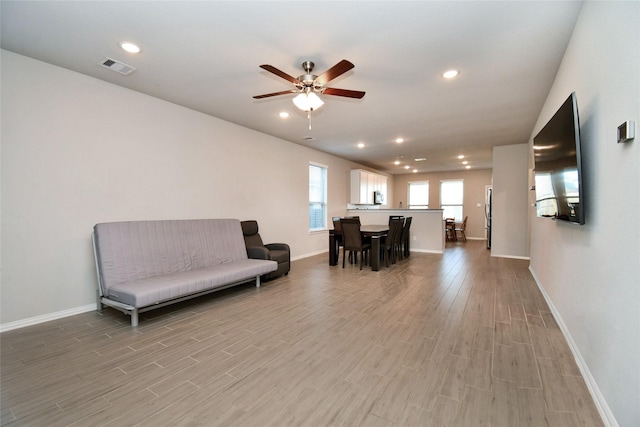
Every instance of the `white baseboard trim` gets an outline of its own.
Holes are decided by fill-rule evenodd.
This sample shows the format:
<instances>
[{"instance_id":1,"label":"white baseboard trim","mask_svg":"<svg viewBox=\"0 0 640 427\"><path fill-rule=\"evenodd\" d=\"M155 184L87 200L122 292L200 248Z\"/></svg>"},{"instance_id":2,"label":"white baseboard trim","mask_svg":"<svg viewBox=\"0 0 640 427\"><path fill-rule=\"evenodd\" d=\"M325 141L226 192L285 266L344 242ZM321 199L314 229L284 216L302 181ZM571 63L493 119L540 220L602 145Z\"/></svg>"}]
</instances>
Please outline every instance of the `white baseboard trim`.
<instances>
[{"instance_id":1,"label":"white baseboard trim","mask_svg":"<svg viewBox=\"0 0 640 427\"><path fill-rule=\"evenodd\" d=\"M530 257L519 256L507 255L501 254L497 254L491 253L491 257L502 258L516 259L523 260L530 260Z\"/></svg>"},{"instance_id":2,"label":"white baseboard trim","mask_svg":"<svg viewBox=\"0 0 640 427\"><path fill-rule=\"evenodd\" d=\"M59 319L66 317L91 311L98 309L95 303L70 309L48 314L11 322L0 325L0 333L46 322Z\"/></svg>"},{"instance_id":3,"label":"white baseboard trim","mask_svg":"<svg viewBox=\"0 0 640 427\"><path fill-rule=\"evenodd\" d=\"M443 251L434 250L420 249L410 249L411 252L423 253L438 254L442 254L445 252Z\"/></svg>"},{"instance_id":4,"label":"white baseboard trim","mask_svg":"<svg viewBox=\"0 0 640 427\"><path fill-rule=\"evenodd\" d=\"M592 397L604 424L608 427L620 427L616 420L587 365L569 331L560 314L553 304L549 296L544 289L534 271L530 265L529 269L537 285L548 305L569 346L579 369L585 381L587 387Z\"/></svg>"},{"instance_id":5,"label":"white baseboard trim","mask_svg":"<svg viewBox=\"0 0 640 427\"><path fill-rule=\"evenodd\" d=\"M295 261L307 258L312 256L319 255L324 253L328 254L328 250L326 249L318 251L310 253L309 253L294 257L291 258L291 261Z\"/></svg>"}]
</instances>

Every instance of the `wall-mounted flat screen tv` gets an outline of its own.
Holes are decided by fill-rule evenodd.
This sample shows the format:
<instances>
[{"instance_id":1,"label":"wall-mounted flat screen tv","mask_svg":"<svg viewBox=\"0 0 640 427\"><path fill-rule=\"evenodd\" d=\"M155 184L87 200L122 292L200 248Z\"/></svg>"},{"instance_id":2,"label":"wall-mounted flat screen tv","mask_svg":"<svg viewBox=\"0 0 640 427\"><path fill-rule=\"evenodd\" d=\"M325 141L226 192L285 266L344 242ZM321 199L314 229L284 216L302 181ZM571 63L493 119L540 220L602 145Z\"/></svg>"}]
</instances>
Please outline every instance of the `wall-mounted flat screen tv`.
<instances>
[{"instance_id":1,"label":"wall-mounted flat screen tv","mask_svg":"<svg viewBox=\"0 0 640 427\"><path fill-rule=\"evenodd\" d=\"M576 96L574 91L566 100L550 120L534 138L535 187L537 216L581 224L585 224L584 211L584 203L582 179L580 129Z\"/></svg>"}]
</instances>

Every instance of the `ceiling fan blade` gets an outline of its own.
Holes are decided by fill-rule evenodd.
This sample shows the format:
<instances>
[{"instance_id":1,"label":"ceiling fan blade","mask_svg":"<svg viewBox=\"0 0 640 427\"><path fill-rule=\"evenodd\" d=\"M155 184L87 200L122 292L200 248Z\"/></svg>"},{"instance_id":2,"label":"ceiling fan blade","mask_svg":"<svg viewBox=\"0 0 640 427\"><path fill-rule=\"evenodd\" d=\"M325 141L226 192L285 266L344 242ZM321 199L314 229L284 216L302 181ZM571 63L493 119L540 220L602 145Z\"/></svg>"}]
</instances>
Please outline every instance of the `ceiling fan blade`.
<instances>
[{"instance_id":1,"label":"ceiling fan blade","mask_svg":"<svg viewBox=\"0 0 640 427\"><path fill-rule=\"evenodd\" d=\"M323 91L324 94L329 95L339 96L359 99L363 98L366 92L334 88L325 88Z\"/></svg>"},{"instance_id":2,"label":"ceiling fan blade","mask_svg":"<svg viewBox=\"0 0 640 427\"><path fill-rule=\"evenodd\" d=\"M316 82L323 85L350 70L354 68L354 64L344 59L326 71L317 78Z\"/></svg>"},{"instance_id":3,"label":"ceiling fan blade","mask_svg":"<svg viewBox=\"0 0 640 427\"><path fill-rule=\"evenodd\" d=\"M261 95L253 96L254 99L261 99L275 96L293 93L298 92L295 90L284 90L286 91L282 91L271 93Z\"/></svg>"},{"instance_id":4,"label":"ceiling fan blade","mask_svg":"<svg viewBox=\"0 0 640 427\"><path fill-rule=\"evenodd\" d=\"M272 66L267 64L264 64L259 66L259 67L276 75L294 84L299 83L299 80Z\"/></svg>"}]
</instances>

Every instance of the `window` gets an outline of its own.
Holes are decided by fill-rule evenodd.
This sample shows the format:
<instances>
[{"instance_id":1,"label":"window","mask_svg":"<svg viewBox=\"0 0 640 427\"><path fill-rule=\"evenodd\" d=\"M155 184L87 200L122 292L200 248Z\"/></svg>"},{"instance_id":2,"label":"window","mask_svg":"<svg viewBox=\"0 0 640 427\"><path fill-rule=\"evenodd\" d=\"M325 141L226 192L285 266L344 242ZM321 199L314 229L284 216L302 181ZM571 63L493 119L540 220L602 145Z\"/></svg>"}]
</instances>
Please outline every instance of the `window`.
<instances>
[{"instance_id":1,"label":"window","mask_svg":"<svg viewBox=\"0 0 640 427\"><path fill-rule=\"evenodd\" d=\"M418 182L408 182L408 205L409 209L428 209L429 193L429 181L420 181Z\"/></svg>"},{"instance_id":2,"label":"window","mask_svg":"<svg viewBox=\"0 0 640 427\"><path fill-rule=\"evenodd\" d=\"M440 186L440 194L441 208L444 210L443 215L444 218L455 218L455 222L461 222L463 219L463 180L447 180L445 181L441 181Z\"/></svg>"},{"instance_id":3,"label":"window","mask_svg":"<svg viewBox=\"0 0 640 427\"><path fill-rule=\"evenodd\" d=\"M537 216L541 217L553 217L557 215L558 211L558 202L553 187L551 176L549 173L536 173L535 176L536 198L536 204Z\"/></svg>"},{"instance_id":4,"label":"window","mask_svg":"<svg viewBox=\"0 0 640 427\"><path fill-rule=\"evenodd\" d=\"M309 231L326 229L327 203L327 167L322 165L314 164L309 164Z\"/></svg>"}]
</instances>

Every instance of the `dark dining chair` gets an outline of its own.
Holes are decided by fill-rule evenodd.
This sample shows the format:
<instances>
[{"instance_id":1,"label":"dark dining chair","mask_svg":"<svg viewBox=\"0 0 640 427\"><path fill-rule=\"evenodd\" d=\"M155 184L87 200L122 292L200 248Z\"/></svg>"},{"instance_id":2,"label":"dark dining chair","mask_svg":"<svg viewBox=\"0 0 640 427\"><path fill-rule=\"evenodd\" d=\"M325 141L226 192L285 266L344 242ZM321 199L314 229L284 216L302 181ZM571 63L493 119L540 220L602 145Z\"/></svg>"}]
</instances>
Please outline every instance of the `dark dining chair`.
<instances>
[{"instance_id":1,"label":"dark dining chair","mask_svg":"<svg viewBox=\"0 0 640 427\"><path fill-rule=\"evenodd\" d=\"M342 218L340 217L332 217L332 221L334 226L334 230L338 232L333 234L337 243L336 259L340 260L339 258L340 247L344 247L344 240L341 227L340 220L343 219L352 219L356 220L360 222L360 216L347 216ZM353 262L353 258L354 254L351 252L349 252L349 258L350 262ZM369 241L371 240L365 237L365 241Z\"/></svg>"},{"instance_id":2,"label":"dark dining chair","mask_svg":"<svg viewBox=\"0 0 640 427\"><path fill-rule=\"evenodd\" d=\"M336 256L337 261L339 259L340 247L344 247L344 243L342 233L340 222L341 218L339 217L332 217L333 226L334 230L334 236L337 247Z\"/></svg>"},{"instance_id":3,"label":"dark dining chair","mask_svg":"<svg viewBox=\"0 0 640 427\"><path fill-rule=\"evenodd\" d=\"M391 263L396 263L396 256L395 258L396 251L396 247L397 235L401 234L402 226L402 219L390 219L389 231L387 235L383 240L383 253L385 265L389 268L389 260L391 260Z\"/></svg>"},{"instance_id":4,"label":"dark dining chair","mask_svg":"<svg viewBox=\"0 0 640 427\"><path fill-rule=\"evenodd\" d=\"M395 219L404 219L404 216L392 215L390 215L389 218L389 225L391 225L391 221Z\"/></svg>"},{"instance_id":5,"label":"dark dining chair","mask_svg":"<svg viewBox=\"0 0 640 427\"><path fill-rule=\"evenodd\" d=\"M343 218L340 220L344 244L343 257L343 269L345 266L346 251L354 252L355 254L360 253L360 270L362 270L363 263L367 255L371 248L371 244L363 240L360 228L360 220L351 218Z\"/></svg>"},{"instance_id":6,"label":"dark dining chair","mask_svg":"<svg viewBox=\"0 0 640 427\"><path fill-rule=\"evenodd\" d=\"M410 254L409 248L410 238L410 228L412 220L412 217L406 217L403 229L402 228L401 245L400 252L403 258L406 256L407 258Z\"/></svg>"},{"instance_id":7,"label":"dark dining chair","mask_svg":"<svg viewBox=\"0 0 640 427\"><path fill-rule=\"evenodd\" d=\"M393 255L392 262L394 263L398 261L404 259L401 253L402 237L402 233L405 221L403 216L402 218L398 219L398 224L396 232L394 236L393 247Z\"/></svg>"}]
</instances>

